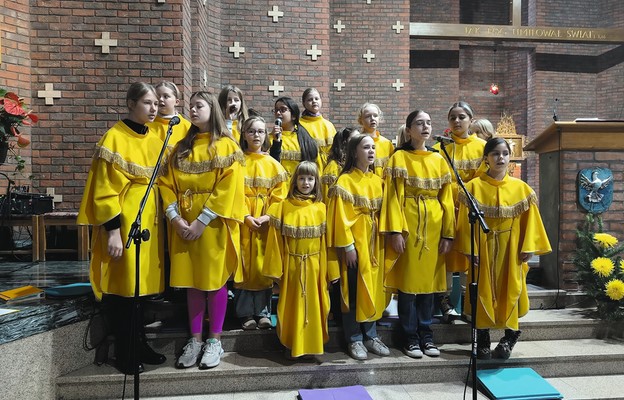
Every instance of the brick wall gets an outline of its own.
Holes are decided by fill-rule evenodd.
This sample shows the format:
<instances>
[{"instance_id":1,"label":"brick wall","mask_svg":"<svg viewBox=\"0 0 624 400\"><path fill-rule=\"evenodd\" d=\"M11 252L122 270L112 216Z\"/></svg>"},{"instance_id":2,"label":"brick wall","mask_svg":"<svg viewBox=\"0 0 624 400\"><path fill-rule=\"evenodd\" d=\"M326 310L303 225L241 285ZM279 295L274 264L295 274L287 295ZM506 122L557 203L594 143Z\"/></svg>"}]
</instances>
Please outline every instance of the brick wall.
<instances>
[{"instance_id":1,"label":"brick wall","mask_svg":"<svg viewBox=\"0 0 624 400\"><path fill-rule=\"evenodd\" d=\"M0 86L24 98L26 103L32 108L31 85L31 60L29 26L29 17L30 9L28 0L0 0L0 29L1 51L0 78ZM14 173L15 163L11 158L7 159L6 163L0 167L0 172L9 173L17 185L30 185L29 177L31 170L31 156L33 147L31 146L19 150L19 154L25 159L27 164L25 170L21 173ZM24 127L19 129L22 134L30 136L31 129ZM0 178L0 188L4 188L7 183L4 178Z\"/></svg>"}]
</instances>

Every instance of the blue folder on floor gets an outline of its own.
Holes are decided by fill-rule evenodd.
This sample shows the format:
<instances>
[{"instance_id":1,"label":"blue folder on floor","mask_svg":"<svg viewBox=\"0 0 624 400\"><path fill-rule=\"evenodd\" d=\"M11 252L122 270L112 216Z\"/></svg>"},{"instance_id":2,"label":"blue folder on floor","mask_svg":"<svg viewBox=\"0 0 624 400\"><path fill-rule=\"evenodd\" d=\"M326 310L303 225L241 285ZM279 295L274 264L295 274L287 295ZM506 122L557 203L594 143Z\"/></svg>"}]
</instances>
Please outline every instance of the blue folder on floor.
<instances>
[{"instance_id":1,"label":"blue folder on floor","mask_svg":"<svg viewBox=\"0 0 624 400\"><path fill-rule=\"evenodd\" d=\"M485 394L492 399L519 400L558 399L563 399L561 393L531 368L505 368L503 369L493 369L477 371L477 378L483 389L485 389Z\"/></svg>"},{"instance_id":2,"label":"blue folder on floor","mask_svg":"<svg viewBox=\"0 0 624 400\"><path fill-rule=\"evenodd\" d=\"M303 389L299 390L299 399L304 400L372 400L372 398L363 386L358 385L356 386L352 386L336 388L320 389Z\"/></svg>"},{"instance_id":3,"label":"blue folder on floor","mask_svg":"<svg viewBox=\"0 0 624 400\"><path fill-rule=\"evenodd\" d=\"M86 282L87 283L76 283L70 284L54 287L49 288L45 290L45 297L52 299L68 299L83 296L91 295L93 292L90 283Z\"/></svg>"}]
</instances>

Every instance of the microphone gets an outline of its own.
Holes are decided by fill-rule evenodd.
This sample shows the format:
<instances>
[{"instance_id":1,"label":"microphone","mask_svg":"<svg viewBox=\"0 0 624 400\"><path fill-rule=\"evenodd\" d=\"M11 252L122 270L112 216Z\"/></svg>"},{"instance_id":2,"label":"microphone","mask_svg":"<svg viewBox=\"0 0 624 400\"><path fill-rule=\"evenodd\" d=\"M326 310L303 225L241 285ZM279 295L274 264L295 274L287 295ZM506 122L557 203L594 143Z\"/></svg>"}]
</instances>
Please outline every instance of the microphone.
<instances>
[{"instance_id":1,"label":"microphone","mask_svg":"<svg viewBox=\"0 0 624 400\"><path fill-rule=\"evenodd\" d=\"M169 125L170 127L178 124L181 122L180 118L178 116L173 116L169 122Z\"/></svg>"},{"instance_id":2,"label":"microphone","mask_svg":"<svg viewBox=\"0 0 624 400\"><path fill-rule=\"evenodd\" d=\"M553 115L553 119L555 122L559 120L557 113L558 98L555 98L554 101Z\"/></svg>"},{"instance_id":3,"label":"microphone","mask_svg":"<svg viewBox=\"0 0 624 400\"><path fill-rule=\"evenodd\" d=\"M438 142L441 143L447 144L454 143L454 140L451 138L446 136L440 135L436 135L432 137L434 138L433 139Z\"/></svg>"},{"instance_id":4,"label":"microphone","mask_svg":"<svg viewBox=\"0 0 624 400\"><path fill-rule=\"evenodd\" d=\"M280 126L281 128L282 124L282 119L280 118L276 118L275 122L274 123L275 126Z\"/></svg>"}]
</instances>

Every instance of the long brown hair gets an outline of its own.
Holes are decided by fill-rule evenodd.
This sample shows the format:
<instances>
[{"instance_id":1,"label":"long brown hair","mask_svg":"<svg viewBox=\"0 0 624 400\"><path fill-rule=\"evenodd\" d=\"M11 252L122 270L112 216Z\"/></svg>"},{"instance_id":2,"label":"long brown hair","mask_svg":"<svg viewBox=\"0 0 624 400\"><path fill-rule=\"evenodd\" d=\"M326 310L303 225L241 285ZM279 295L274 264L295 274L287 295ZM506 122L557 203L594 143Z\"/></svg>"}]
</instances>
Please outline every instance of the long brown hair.
<instances>
[{"instance_id":1,"label":"long brown hair","mask_svg":"<svg viewBox=\"0 0 624 400\"><path fill-rule=\"evenodd\" d=\"M348 140L346 151L346 160L343 168L340 174L346 173L350 171L357 166L357 148L361 142L365 138L370 138L370 136L365 134L358 134ZM374 167L369 165L369 171Z\"/></svg>"},{"instance_id":2,"label":"long brown hair","mask_svg":"<svg viewBox=\"0 0 624 400\"><path fill-rule=\"evenodd\" d=\"M211 92L203 91L199 91L191 94L190 102L192 103L193 99L197 97L205 101L211 109L210 117L208 123L208 130L211 135L211 142L210 146L211 148L218 139L225 137L235 142L235 140L227 128L223 114L220 109L216 98ZM178 167L178 160L188 158L191 154L196 137L199 132L199 128L193 124L189 129L185 137L179 141L174 150L173 157L173 164Z\"/></svg>"}]
</instances>

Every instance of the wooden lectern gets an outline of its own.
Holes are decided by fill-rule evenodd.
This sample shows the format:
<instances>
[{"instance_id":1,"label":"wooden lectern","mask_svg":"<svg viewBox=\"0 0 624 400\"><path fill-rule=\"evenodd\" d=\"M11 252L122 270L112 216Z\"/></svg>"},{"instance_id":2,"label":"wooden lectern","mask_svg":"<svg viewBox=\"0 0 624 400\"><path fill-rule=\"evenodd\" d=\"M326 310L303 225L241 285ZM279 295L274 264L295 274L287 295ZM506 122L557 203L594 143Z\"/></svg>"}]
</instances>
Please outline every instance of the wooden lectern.
<instances>
[{"instance_id":1,"label":"wooden lectern","mask_svg":"<svg viewBox=\"0 0 624 400\"><path fill-rule=\"evenodd\" d=\"M539 207L553 250L551 254L540 257L540 265L544 273L544 284L548 288L577 289L576 270L570 258L576 246L576 230L585 221L586 211L579 206L577 195L577 175L581 169L599 166L611 169L615 173L622 170L621 166L624 159L624 121L580 120L573 122L554 122L526 146L523 150L536 152L539 156ZM621 201L616 203L617 193L623 194L621 177L614 187L614 200L611 207L603 216L605 223L605 230L622 237L624 222L624 207Z\"/></svg>"}]
</instances>

